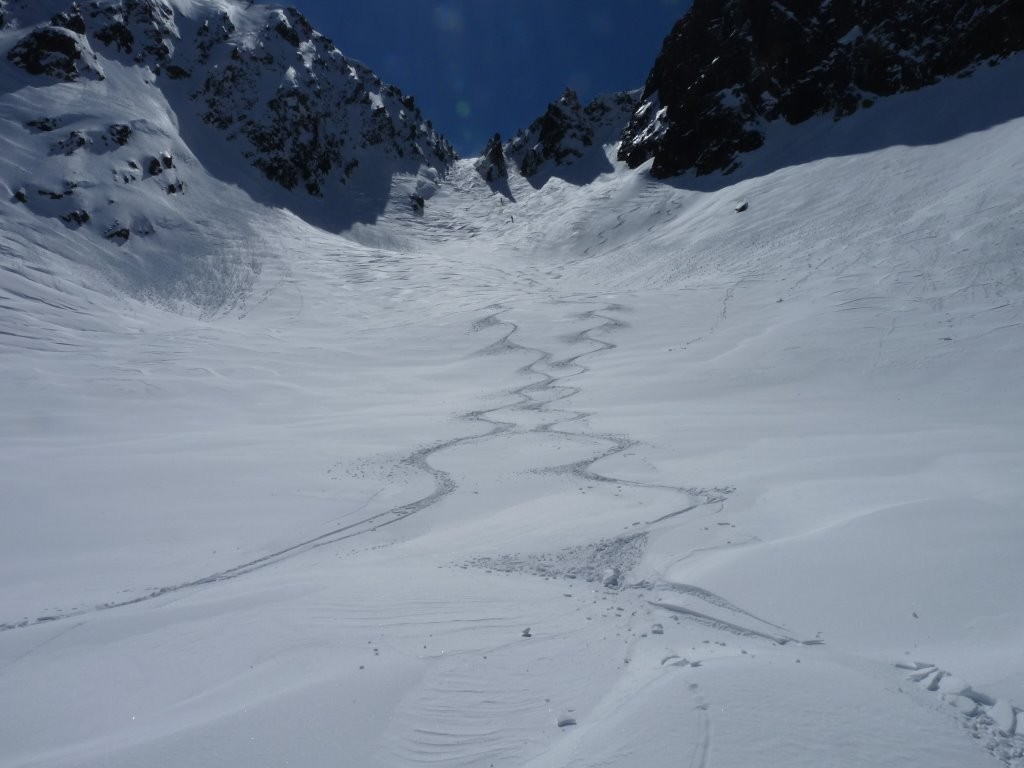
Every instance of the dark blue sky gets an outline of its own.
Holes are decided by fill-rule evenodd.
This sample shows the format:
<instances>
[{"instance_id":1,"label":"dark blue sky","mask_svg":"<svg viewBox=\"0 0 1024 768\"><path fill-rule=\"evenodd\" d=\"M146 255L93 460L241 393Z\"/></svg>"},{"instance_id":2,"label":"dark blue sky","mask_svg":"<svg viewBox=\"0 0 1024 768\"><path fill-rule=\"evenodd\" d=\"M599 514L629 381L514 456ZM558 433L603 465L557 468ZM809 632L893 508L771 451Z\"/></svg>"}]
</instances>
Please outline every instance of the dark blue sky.
<instances>
[{"instance_id":1,"label":"dark blue sky","mask_svg":"<svg viewBox=\"0 0 1024 768\"><path fill-rule=\"evenodd\" d=\"M495 0L371 0L363 2L332 0L280 0L297 6L318 30L330 37L343 53L361 61L383 78L414 97L426 117L452 142L463 157L477 155L496 130L506 139L543 113L547 103L559 97L566 86L573 87L584 101L599 93L641 87L672 25L687 10L690 0L520 0L506 3Z\"/></svg>"}]
</instances>

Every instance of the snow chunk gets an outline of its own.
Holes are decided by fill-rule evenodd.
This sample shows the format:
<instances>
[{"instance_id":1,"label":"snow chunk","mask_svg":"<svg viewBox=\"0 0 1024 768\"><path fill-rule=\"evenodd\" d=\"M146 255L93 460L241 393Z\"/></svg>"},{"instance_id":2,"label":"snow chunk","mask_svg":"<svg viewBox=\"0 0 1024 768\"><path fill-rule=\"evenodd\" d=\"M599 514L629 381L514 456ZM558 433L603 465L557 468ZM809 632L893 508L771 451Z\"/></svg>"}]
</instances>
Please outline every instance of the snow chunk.
<instances>
[{"instance_id":1,"label":"snow chunk","mask_svg":"<svg viewBox=\"0 0 1024 768\"><path fill-rule=\"evenodd\" d=\"M1014 734L1016 725L1016 717L1013 706L1006 699L1000 699L990 708L988 713L1000 733L1005 736L1011 736Z\"/></svg>"}]
</instances>

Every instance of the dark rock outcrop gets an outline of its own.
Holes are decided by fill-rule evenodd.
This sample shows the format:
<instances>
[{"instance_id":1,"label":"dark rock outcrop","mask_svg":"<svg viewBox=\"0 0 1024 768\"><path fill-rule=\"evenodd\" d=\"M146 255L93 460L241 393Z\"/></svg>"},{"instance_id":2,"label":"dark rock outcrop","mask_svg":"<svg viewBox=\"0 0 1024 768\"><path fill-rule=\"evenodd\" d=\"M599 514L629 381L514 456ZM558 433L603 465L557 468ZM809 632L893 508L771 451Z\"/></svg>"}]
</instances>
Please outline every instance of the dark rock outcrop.
<instances>
[{"instance_id":1,"label":"dark rock outcrop","mask_svg":"<svg viewBox=\"0 0 1024 768\"><path fill-rule=\"evenodd\" d=\"M104 237L120 245L122 245L130 239L130 232L129 228L123 225L118 222L114 222L104 233Z\"/></svg>"},{"instance_id":2,"label":"dark rock outcrop","mask_svg":"<svg viewBox=\"0 0 1024 768\"><path fill-rule=\"evenodd\" d=\"M32 120L27 122L25 126L34 131L41 132L51 132L57 129L61 124L61 119L52 117L45 117Z\"/></svg>"},{"instance_id":3,"label":"dark rock outcrop","mask_svg":"<svg viewBox=\"0 0 1024 768\"><path fill-rule=\"evenodd\" d=\"M494 183L501 179L507 178L508 173L506 160L500 134L496 132L485 147L481 156L475 163L475 168L488 183Z\"/></svg>"},{"instance_id":4,"label":"dark rock outcrop","mask_svg":"<svg viewBox=\"0 0 1024 768\"><path fill-rule=\"evenodd\" d=\"M894 0L882 4L863 0L778 0L770 3L753 0L695 0L691 10L673 27L647 80L640 105L623 134L618 158L635 167L653 157L652 174L664 178L692 170L699 175L736 169L739 156L763 145L765 124L779 119L797 124L815 115L833 115L837 120L871 104L875 99L923 87L1024 48L1024 4L1017 0Z\"/></svg>"},{"instance_id":5,"label":"dark rock outcrop","mask_svg":"<svg viewBox=\"0 0 1024 768\"><path fill-rule=\"evenodd\" d=\"M72 4L68 11L59 13L54 16L51 21L51 26L62 27L68 29L79 34L86 34L86 26L85 21L81 14L80 9L77 2Z\"/></svg>"},{"instance_id":6,"label":"dark rock outcrop","mask_svg":"<svg viewBox=\"0 0 1024 768\"><path fill-rule=\"evenodd\" d=\"M125 146L130 140L132 133L132 126L125 124L116 124L109 126L107 132L106 139L110 142L118 146Z\"/></svg>"},{"instance_id":7,"label":"dark rock outcrop","mask_svg":"<svg viewBox=\"0 0 1024 768\"><path fill-rule=\"evenodd\" d=\"M16 44L7 54L8 60L33 75L47 76L66 82L74 82L84 76L103 80L104 76L85 36L64 27L45 26L30 33Z\"/></svg>"},{"instance_id":8,"label":"dark rock outcrop","mask_svg":"<svg viewBox=\"0 0 1024 768\"><path fill-rule=\"evenodd\" d=\"M124 54L137 63L160 65L169 59L174 50L174 41L177 37L172 9L162 0L117 0L101 4L94 2L90 4L88 24L94 38L116 52Z\"/></svg>"},{"instance_id":9,"label":"dark rock outcrop","mask_svg":"<svg viewBox=\"0 0 1024 768\"><path fill-rule=\"evenodd\" d=\"M73 130L67 137L57 142L51 149L51 154L59 154L69 156L81 149L87 146L90 142L89 138L83 133L77 130Z\"/></svg>"},{"instance_id":10,"label":"dark rock outcrop","mask_svg":"<svg viewBox=\"0 0 1024 768\"><path fill-rule=\"evenodd\" d=\"M196 60L198 64L202 65L208 62L212 52L216 47L228 41L236 29L229 16L225 13L220 13L215 17L204 20L197 31L194 46L196 53Z\"/></svg>"},{"instance_id":11,"label":"dark rock outcrop","mask_svg":"<svg viewBox=\"0 0 1024 768\"><path fill-rule=\"evenodd\" d=\"M76 209L65 214L60 217L63 222L70 227L77 228L89 222L91 218L90 214L83 209Z\"/></svg>"},{"instance_id":12,"label":"dark rock outcrop","mask_svg":"<svg viewBox=\"0 0 1024 768\"><path fill-rule=\"evenodd\" d=\"M201 26L196 48L198 63L205 63L205 77L192 94L204 122L224 132L227 140L239 143L244 157L267 178L290 190L301 189L313 196L322 197L331 182L344 184L360 164L358 156L369 153L381 160L412 166L425 165L443 172L457 157L453 148L423 117L413 100L394 86L383 84L367 67L345 57L295 9L272 11L255 44L240 45L232 37L235 29L228 18L219 18ZM277 84L268 100L268 80ZM173 63L187 70L192 67L176 59Z\"/></svg>"},{"instance_id":13,"label":"dark rock outcrop","mask_svg":"<svg viewBox=\"0 0 1024 768\"><path fill-rule=\"evenodd\" d=\"M342 55L328 38L318 33L299 11L249 4L245 35L239 33L227 12L200 4L183 10L165 0L70 0L39 5L37 0L0 0L0 9L17 11L17 24L25 24L27 36L10 50L9 60L33 75L47 75L69 83L89 74L102 79L101 61L108 59L149 70L186 124L196 117L222 134L224 148L280 186L319 198L346 183L354 173L387 175L397 171L414 172L426 165L443 174L457 157L453 148L422 115L413 98L384 83L366 67ZM117 149L131 138L131 127L119 124L106 135L91 136L98 146ZM143 163L152 177L162 172L147 157Z\"/></svg>"}]
</instances>

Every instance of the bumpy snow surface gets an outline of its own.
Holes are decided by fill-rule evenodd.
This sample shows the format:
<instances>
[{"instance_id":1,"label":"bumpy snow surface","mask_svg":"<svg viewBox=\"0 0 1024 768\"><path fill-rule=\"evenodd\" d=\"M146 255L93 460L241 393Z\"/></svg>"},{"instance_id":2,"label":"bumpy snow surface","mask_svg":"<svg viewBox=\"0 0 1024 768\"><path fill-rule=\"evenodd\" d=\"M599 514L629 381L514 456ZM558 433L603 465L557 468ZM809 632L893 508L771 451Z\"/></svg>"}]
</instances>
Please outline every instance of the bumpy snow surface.
<instances>
[{"instance_id":1,"label":"bumpy snow surface","mask_svg":"<svg viewBox=\"0 0 1024 768\"><path fill-rule=\"evenodd\" d=\"M41 201L0 200L0 766L691 766L697 768L1024 765L1024 210L1024 109L1020 58L922 92L887 99L839 124L826 119L778 130L735 176L657 182L620 164L583 186L555 177L539 189L513 174L506 194L493 194L469 160L457 163L419 212L408 201L423 180L398 175L381 216L331 235L212 176L183 149L187 213L163 213L170 195L138 193L132 213L155 224L143 252L47 214ZM28 92L4 89L3 182L13 195L38 136L20 128ZM104 104L52 104L49 114L89 115ZM94 140L110 121L80 127Z\"/></svg>"}]
</instances>

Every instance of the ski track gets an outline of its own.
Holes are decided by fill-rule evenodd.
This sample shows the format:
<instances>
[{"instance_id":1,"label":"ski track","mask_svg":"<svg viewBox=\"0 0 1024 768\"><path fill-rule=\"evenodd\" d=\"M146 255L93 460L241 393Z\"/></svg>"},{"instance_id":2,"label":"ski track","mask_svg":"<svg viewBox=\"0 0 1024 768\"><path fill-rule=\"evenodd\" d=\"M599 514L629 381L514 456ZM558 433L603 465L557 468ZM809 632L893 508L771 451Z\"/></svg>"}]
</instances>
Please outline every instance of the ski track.
<instances>
[{"instance_id":1,"label":"ski track","mask_svg":"<svg viewBox=\"0 0 1024 768\"><path fill-rule=\"evenodd\" d=\"M643 530L580 549L601 549L635 545L643 551L648 530L689 511L723 503L734 489L728 487L707 489L642 482L602 474L593 468L598 462L634 448L638 443L627 436L568 429L569 425L582 423L592 414L563 405L584 388L573 382L590 372L586 358L616 349L618 345L605 337L627 326L612 314L629 312L628 306L602 301L600 307L566 315L570 319L594 324L563 339L569 346L588 345L587 349L560 359L550 350L518 343L521 325L505 316L515 309L507 304L491 304L469 330L476 333L502 327L502 336L475 352L479 355L529 354L534 359L514 371L530 380L504 393L508 400L492 408L467 411L455 417L485 430L420 447L395 462L430 476L435 487L428 495L336 528L237 566L194 580L155 589L135 598L0 625L2 632L130 606L241 577L300 555L393 525L430 508L460 488L453 475L432 465L431 459L449 449L490 440L506 434L550 434L566 440L606 446L579 461L532 470L536 473L567 475L589 482L676 492L688 499L685 507L641 524ZM1006 768L1024 768L1024 711L1010 703L979 692L946 671L925 662L899 663L907 681L916 685L910 694L953 720ZM674 617L728 635L780 645L821 645L821 638L801 640L784 627L751 613L720 595L698 586L658 580L616 584L608 589L628 593L661 591L661 599L645 599L646 604ZM484 733L466 740L463 721L449 712L436 729L415 733L416 758L430 755L467 764L502 757L501 747ZM480 558L468 565L509 573L528 573L540 578L564 578L600 581L603 563L589 569L578 562L581 553L571 552L563 569L558 562L562 553L523 559ZM698 735L685 759L690 768L707 768L711 763L713 727L709 706L693 683L689 690L694 694ZM512 415L517 412L543 412L556 418L534 426L520 426ZM729 302L745 278L725 289L715 326L727 319ZM11 661L8 667L82 624L80 620ZM582 303L600 301L597 297L579 299L551 298L553 304L575 309ZM694 665L671 655L662 661L662 666ZM446 687L432 692L441 698L452 691ZM363 504L364 509L380 494L379 490Z\"/></svg>"},{"instance_id":2,"label":"ski track","mask_svg":"<svg viewBox=\"0 0 1024 768\"><path fill-rule=\"evenodd\" d=\"M800 642L789 636L773 634L738 624L698 611L682 606L661 601L650 601L650 605L681 615L696 622L717 630L743 637L754 637L768 640L779 645L784 645L791 642Z\"/></svg>"},{"instance_id":3,"label":"ski track","mask_svg":"<svg viewBox=\"0 0 1024 768\"><path fill-rule=\"evenodd\" d=\"M695 708L697 715L699 737L695 741L688 766L692 768L705 768L709 767L712 742L712 726L709 711L709 706L699 692L699 686L695 683L691 683L689 687L695 695L697 703Z\"/></svg>"},{"instance_id":4,"label":"ski track","mask_svg":"<svg viewBox=\"0 0 1024 768\"><path fill-rule=\"evenodd\" d=\"M625 436L569 431L558 426L583 421L591 414L582 411L557 409L552 407L581 392L583 388L563 383L585 375L591 369L582 362L586 357L616 349L618 345L593 334L609 333L627 326L624 322L604 313L625 312L629 308L617 303L602 302L601 307L569 315L572 320L600 322L565 339L571 345L588 343L595 347L558 360L552 351L518 344L513 338L522 331L517 323L503 318L512 308L503 304L493 304L483 309L490 313L472 324L471 331L476 332L499 326L507 328L503 336L478 351L478 355L497 355L518 352L532 353L536 358L516 372L536 378L507 392L514 402L461 414L456 418L489 427L484 433L461 436L419 448L396 462L432 476L435 488L426 496L355 521L230 568L196 579L153 589L132 599L103 603L90 607L66 610L17 622L0 623L0 632L30 627L103 611L132 606L181 592L232 580L322 547L338 543L395 524L434 505L457 490L458 484L450 474L431 465L430 458L449 449L515 432L519 434L555 434L567 440L606 443L608 447L585 459L565 465L549 467L536 472L570 475L589 482L678 492L689 499L686 507L655 522L707 505L721 502L732 489L696 489L615 478L595 472L592 468L597 462L628 450L637 444ZM559 416L558 420L520 429L516 422L497 418L498 412L541 411ZM553 298L554 305L570 307L601 300L591 297L582 299ZM563 376L545 372L542 367L567 371ZM379 491L364 502L363 509L378 495Z\"/></svg>"},{"instance_id":5,"label":"ski track","mask_svg":"<svg viewBox=\"0 0 1024 768\"><path fill-rule=\"evenodd\" d=\"M677 592L681 594L695 597L709 604L728 611L745 616L761 623L784 632L788 631L784 627L767 621L735 605L726 599L708 590L691 585L661 582L657 586ZM654 586L641 582L640 588L654 588Z\"/></svg>"}]
</instances>

